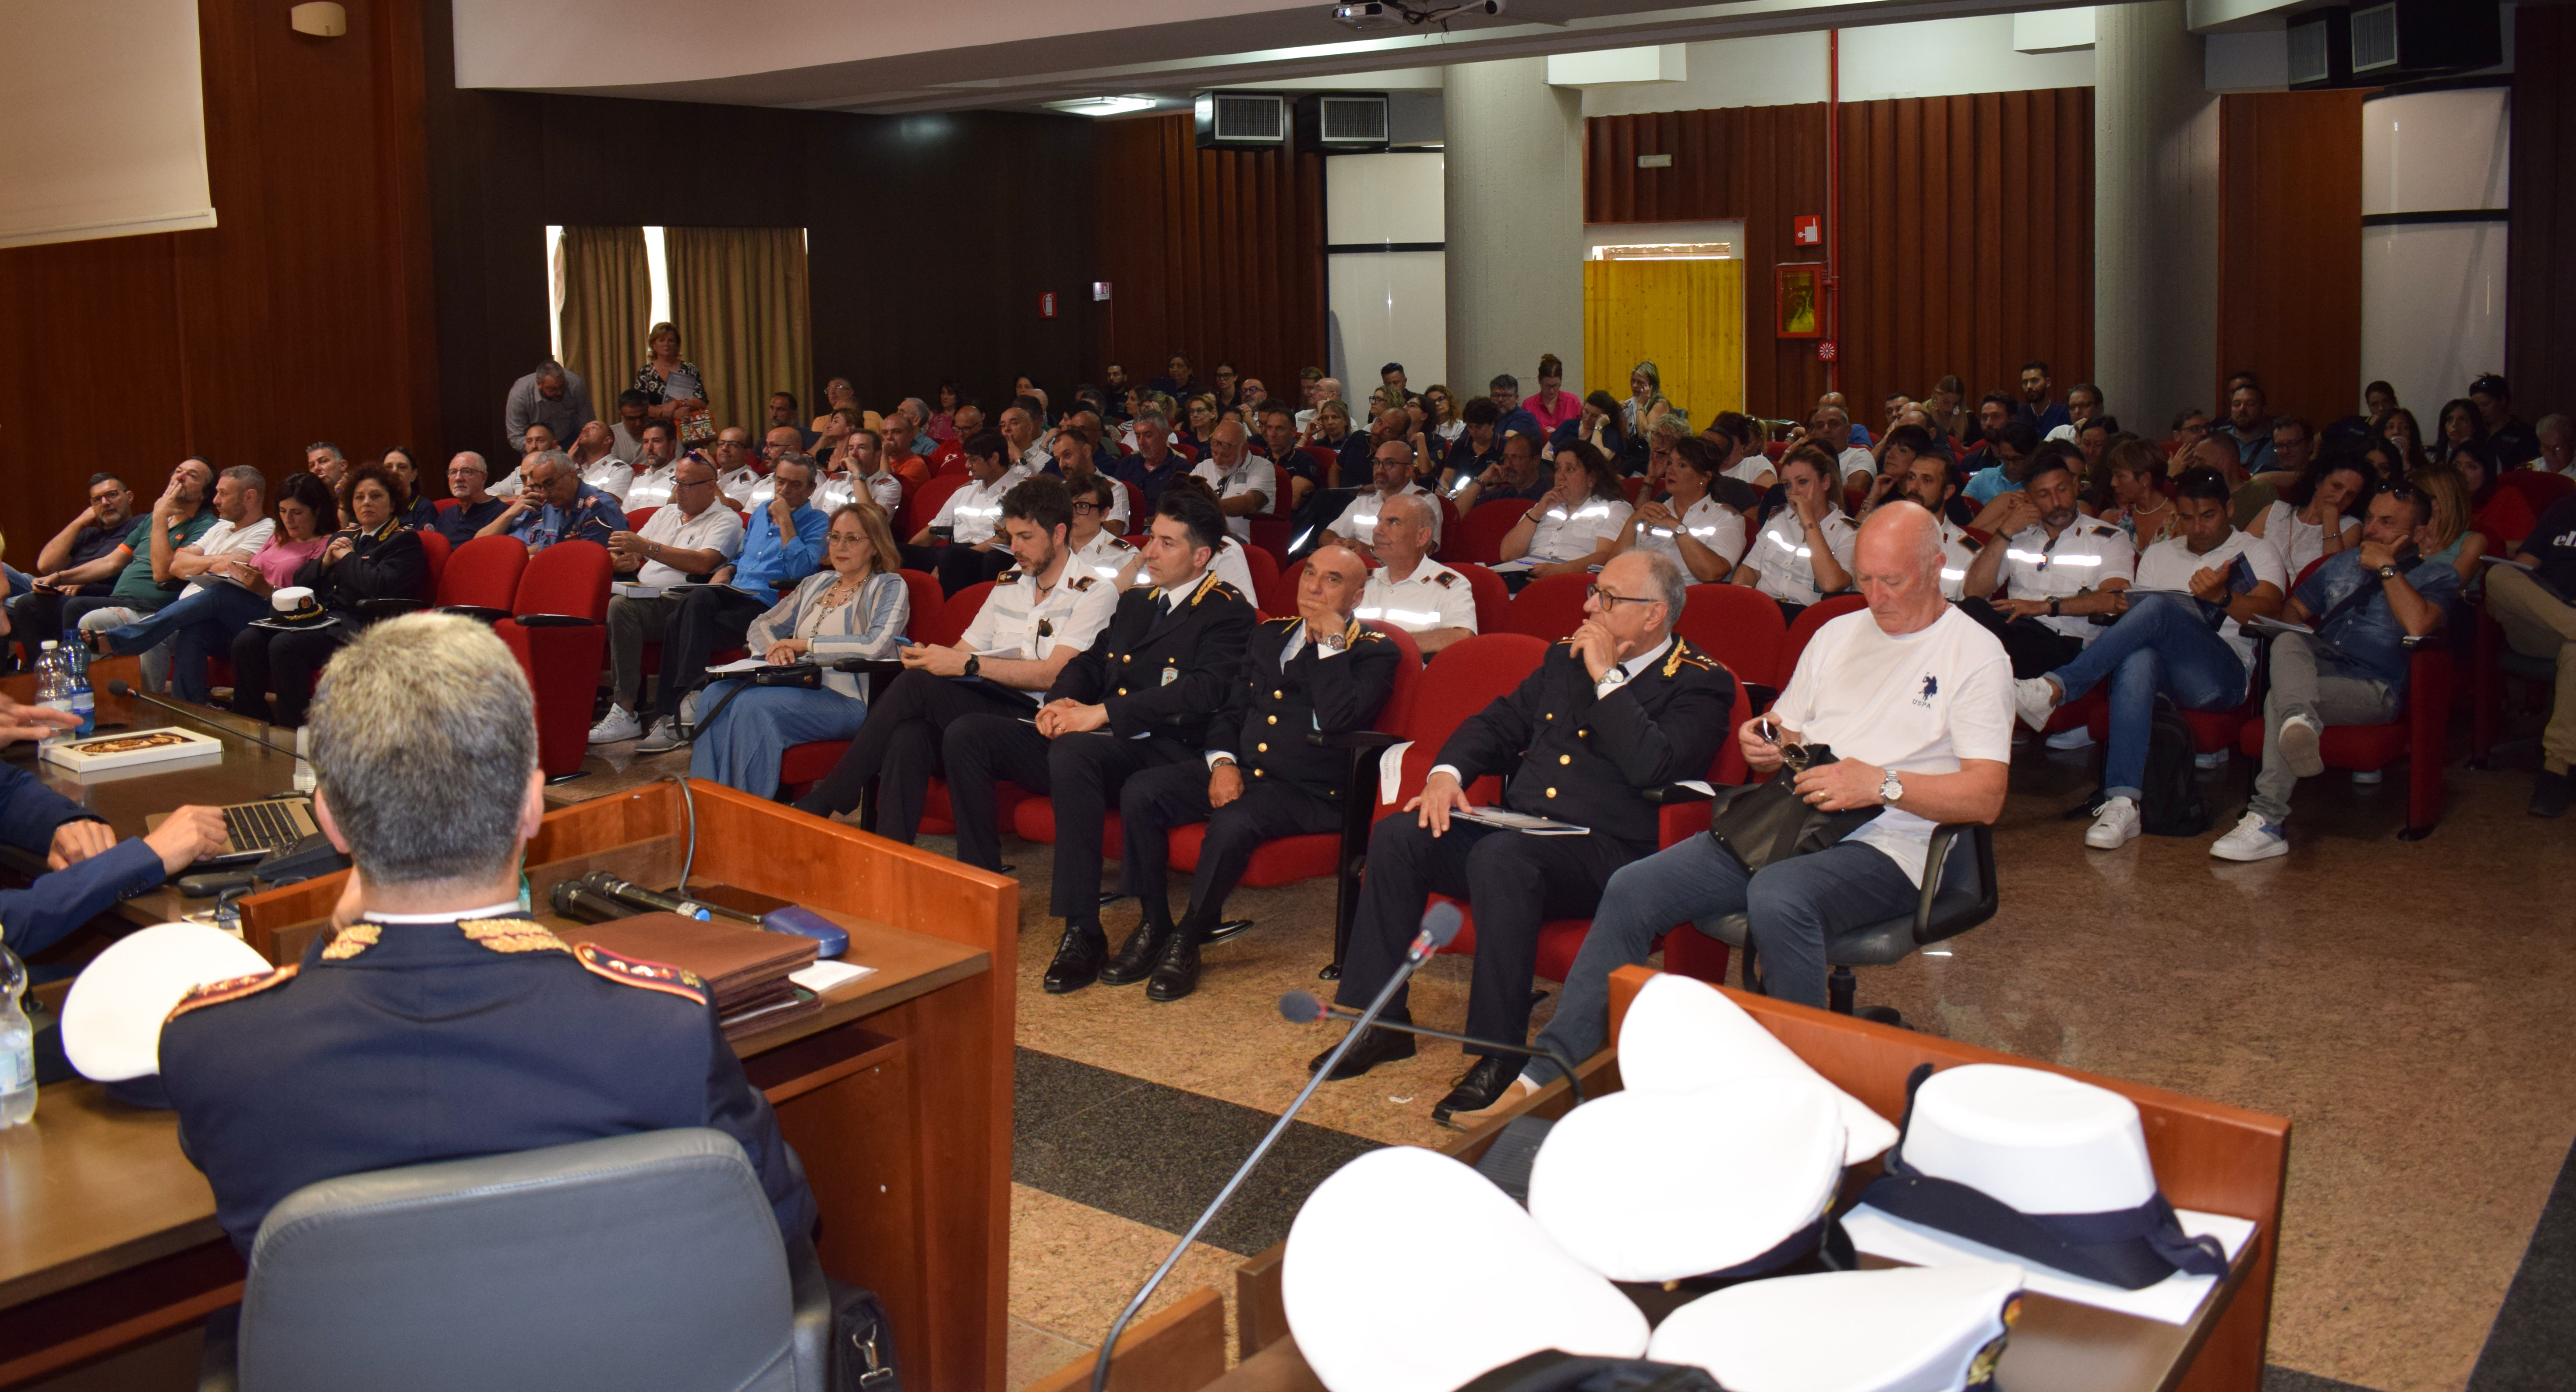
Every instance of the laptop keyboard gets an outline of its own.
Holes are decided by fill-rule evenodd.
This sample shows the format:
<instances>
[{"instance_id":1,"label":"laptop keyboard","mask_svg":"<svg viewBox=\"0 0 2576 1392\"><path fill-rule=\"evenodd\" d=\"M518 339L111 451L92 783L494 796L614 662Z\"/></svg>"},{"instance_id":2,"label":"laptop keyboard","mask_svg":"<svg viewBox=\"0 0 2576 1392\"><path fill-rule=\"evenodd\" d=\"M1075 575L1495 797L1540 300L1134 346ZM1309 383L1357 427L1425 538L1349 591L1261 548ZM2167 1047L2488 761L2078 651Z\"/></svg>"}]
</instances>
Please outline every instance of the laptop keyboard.
<instances>
[{"instance_id":1,"label":"laptop keyboard","mask_svg":"<svg viewBox=\"0 0 2576 1392\"><path fill-rule=\"evenodd\" d=\"M302 838L284 802L263 802L222 808L230 849L234 852L269 851L293 845Z\"/></svg>"}]
</instances>

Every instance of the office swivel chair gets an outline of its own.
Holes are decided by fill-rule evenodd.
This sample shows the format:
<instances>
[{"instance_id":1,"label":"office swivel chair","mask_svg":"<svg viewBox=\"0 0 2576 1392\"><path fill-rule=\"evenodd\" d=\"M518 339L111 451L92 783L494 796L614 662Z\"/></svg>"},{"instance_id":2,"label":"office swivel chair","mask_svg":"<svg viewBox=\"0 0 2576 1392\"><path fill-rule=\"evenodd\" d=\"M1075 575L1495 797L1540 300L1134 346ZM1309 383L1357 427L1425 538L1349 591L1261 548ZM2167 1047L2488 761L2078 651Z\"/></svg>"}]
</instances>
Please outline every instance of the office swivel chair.
<instances>
[{"instance_id":1,"label":"office swivel chair","mask_svg":"<svg viewBox=\"0 0 2576 1392\"><path fill-rule=\"evenodd\" d=\"M361 1387L383 1392L512 1387L668 1392L823 1392L831 1323L831 1299L810 1240L783 1245L768 1199L737 1142L717 1130L694 1128L633 1134L524 1152L345 1176L303 1187L269 1213L255 1242L243 1303L208 1320L200 1392L320 1392Z\"/></svg>"}]
</instances>

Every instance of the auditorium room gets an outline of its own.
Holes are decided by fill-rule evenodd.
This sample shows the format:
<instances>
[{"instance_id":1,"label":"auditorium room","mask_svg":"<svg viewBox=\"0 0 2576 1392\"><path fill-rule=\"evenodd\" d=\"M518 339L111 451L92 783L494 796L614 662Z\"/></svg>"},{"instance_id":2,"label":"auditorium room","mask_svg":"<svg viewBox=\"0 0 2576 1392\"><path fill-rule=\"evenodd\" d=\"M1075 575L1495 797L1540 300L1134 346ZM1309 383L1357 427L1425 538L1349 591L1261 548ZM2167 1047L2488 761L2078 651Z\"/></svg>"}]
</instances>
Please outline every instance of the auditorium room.
<instances>
[{"instance_id":1,"label":"auditorium room","mask_svg":"<svg viewBox=\"0 0 2576 1392\"><path fill-rule=\"evenodd\" d=\"M2576 5L2559 0L1234 0L903 5L887 0L0 0L0 781L0 1392L736 1392L2561 1392L2576 1387L2576 1064L2549 1041L2576 981Z\"/></svg>"}]
</instances>

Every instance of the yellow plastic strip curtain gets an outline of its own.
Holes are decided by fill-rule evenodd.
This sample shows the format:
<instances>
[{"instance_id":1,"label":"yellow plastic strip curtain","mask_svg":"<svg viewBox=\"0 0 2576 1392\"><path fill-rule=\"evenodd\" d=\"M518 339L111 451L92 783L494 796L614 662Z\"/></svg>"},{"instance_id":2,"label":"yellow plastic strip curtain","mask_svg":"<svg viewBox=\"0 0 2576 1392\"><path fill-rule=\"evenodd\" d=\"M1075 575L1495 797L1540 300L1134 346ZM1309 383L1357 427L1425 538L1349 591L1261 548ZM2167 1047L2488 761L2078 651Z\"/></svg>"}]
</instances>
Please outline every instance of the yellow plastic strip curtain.
<instances>
[{"instance_id":1,"label":"yellow plastic strip curtain","mask_svg":"<svg viewBox=\"0 0 2576 1392\"><path fill-rule=\"evenodd\" d=\"M665 230L676 325L681 335L683 357L695 362L703 372L714 425L748 427L757 441L764 425L767 397L782 390L796 394L800 401L812 399L807 254L802 228L672 228Z\"/></svg>"},{"instance_id":2,"label":"yellow plastic strip curtain","mask_svg":"<svg viewBox=\"0 0 2576 1392\"><path fill-rule=\"evenodd\" d=\"M585 383L593 409L605 420L616 421L616 398L630 383L636 366L650 356L646 333L650 302L648 258L642 227L566 226L559 246L557 272L563 290L560 329L562 362Z\"/></svg>"},{"instance_id":3,"label":"yellow plastic strip curtain","mask_svg":"<svg viewBox=\"0 0 2576 1392\"><path fill-rule=\"evenodd\" d=\"M1735 260L1611 260L1585 261L1585 390L1603 390L1622 400L1629 396L1628 373L1641 360L1658 364L1664 396L1688 413L1693 426L1704 427L1720 412L1745 408L1743 263Z\"/></svg>"}]
</instances>

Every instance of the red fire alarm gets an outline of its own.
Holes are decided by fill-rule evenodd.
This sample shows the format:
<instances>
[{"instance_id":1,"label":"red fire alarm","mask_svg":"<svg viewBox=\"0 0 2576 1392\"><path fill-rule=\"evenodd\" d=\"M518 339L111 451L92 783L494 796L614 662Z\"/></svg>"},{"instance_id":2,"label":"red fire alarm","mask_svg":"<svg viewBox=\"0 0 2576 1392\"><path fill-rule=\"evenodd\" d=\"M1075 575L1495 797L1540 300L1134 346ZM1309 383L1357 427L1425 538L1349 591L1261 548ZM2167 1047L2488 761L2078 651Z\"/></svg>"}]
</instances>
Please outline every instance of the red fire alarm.
<instances>
[{"instance_id":1,"label":"red fire alarm","mask_svg":"<svg viewBox=\"0 0 2576 1392\"><path fill-rule=\"evenodd\" d=\"M1838 359L1838 344L1833 340L1827 339L1817 342L1816 353L1819 361L1831 363Z\"/></svg>"},{"instance_id":2,"label":"red fire alarm","mask_svg":"<svg viewBox=\"0 0 2576 1392\"><path fill-rule=\"evenodd\" d=\"M1820 215L1794 215L1793 220L1793 243L1800 246L1820 246L1822 241Z\"/></svg>"},{"instance_id":3,"label":"red fire alarm","mask_svg":"<svg viewBox=\"0 0 2576 1392\"><path fill-rule=\"evenodd\" d=\"M1042 318L1051 319L1057 317L1057 296L1055 292L1042 292L1040 299L1040 314Z\"/></svg>"}]
</instances>

